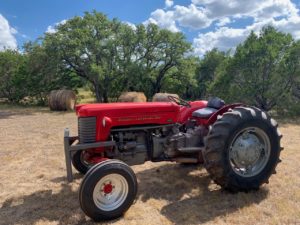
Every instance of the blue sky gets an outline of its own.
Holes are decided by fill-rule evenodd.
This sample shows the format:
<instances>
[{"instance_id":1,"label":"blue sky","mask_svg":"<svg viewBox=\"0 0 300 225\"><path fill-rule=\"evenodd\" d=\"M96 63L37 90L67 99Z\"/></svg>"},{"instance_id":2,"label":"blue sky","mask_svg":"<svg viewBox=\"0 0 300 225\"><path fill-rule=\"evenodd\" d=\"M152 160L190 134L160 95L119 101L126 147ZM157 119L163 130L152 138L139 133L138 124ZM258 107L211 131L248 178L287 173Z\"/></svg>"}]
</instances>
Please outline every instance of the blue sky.
<instances>
[{"instance_id":1,"label":"blue sky","mask_svg":"<svg viewBox=\"0 0 300 225\"><path fill-rule=\"evenodd\" d=\"M184 33L195 49L195 54L199 55L203 55L206 51L216 47L222 50L226 50L231 49L244 40L251 30L258 32L265 25L270 24L282 31L291 33L295 39L300 39L300 18L299 14L300 4L300 0L214 0L130 0L126 1L116 0L53 0L49 1L35 0L2 0L0 3L0 50L4 48L15 48L30 40L34 40L45 32L51 32L55 31L55 24L73 17L77 15L82 15L86 11L96 10L105 13L110 18L117 18L122 21L134 24L145 23L143 24L155 23L161 27L166 28L174 32L180 31Z\"/></svg>"}]
</instances>

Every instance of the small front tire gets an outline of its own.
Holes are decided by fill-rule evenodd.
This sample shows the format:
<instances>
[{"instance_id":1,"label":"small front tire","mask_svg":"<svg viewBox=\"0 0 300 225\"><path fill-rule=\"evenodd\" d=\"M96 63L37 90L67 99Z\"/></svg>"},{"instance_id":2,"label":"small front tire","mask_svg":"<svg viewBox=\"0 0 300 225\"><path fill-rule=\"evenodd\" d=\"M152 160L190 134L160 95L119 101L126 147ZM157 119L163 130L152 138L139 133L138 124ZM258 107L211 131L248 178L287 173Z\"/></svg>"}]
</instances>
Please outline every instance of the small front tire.
<instances>
[{"instance_id":1,"label":"small front tire","mask_svg":"<svg viewBox=\"0 0 300 225\"><path fill-rule=\"evenodd\" d=\"M86 174L81 184L79 192L79 197L80 205L85 214L95 221L114 219L123 215L133 203L137 192L137 182L136 177L132 169L128 165L121 161L117 160L107 160L93 166Z\"/></svg>"},{"instance_id":2,"label":"small front tire","mask_svg":"<svg viewBox=\"0 0 300 225\"><path fill-rule=\"evenodd\" d=\"M84 155L85 151L77 151L73 154L72 159L72 164L76 170L82 174L86 174L87 171L91 168L92 164L87 164L89 163L84 160Z\"/></svg>"}]
</instances>

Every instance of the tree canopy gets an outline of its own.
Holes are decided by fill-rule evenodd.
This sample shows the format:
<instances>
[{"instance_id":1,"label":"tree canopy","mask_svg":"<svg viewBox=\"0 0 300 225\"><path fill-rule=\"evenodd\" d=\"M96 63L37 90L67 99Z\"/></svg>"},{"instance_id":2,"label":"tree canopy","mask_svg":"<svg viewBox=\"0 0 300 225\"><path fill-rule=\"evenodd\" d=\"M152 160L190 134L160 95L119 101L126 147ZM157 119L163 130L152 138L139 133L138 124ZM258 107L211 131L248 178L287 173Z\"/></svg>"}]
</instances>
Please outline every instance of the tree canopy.
<instances>
[{"instance_id":1,"label":"tree canopy","mask_svg":"<svg viewBox=\"0 0 300 225\"><path fill-rule=\"evenodd\" d=\"M242 102L259 107L267 111L276 110L281 113L300 114L300 41L294 40L290 34L283 33L270 26L265 27L258 33L251 32L244 42L239 44L234 51L222 52L217 49L210 50L202 57L192 56L193 48L181 32L173 32L159 28L156 24L130 26L116 19L110 19L102 13L94 11L79 17L70 18L66 23L57 26L55 32L48 33L34 42L25 43L22 52L10 50L0 51L0 98L6 98L12 102L19 102L28 97L35 100L32 102L45 104L48 93L54 89L68 88L75 90L80 86L89 86L95 95L97 102L104 102L113 101L124 91L143 91L149 99L157 92L163 92L176 93L186 99L206 99L211 96L218 96L223 98L228 102Z\"/></svg>"},{"instance_id":2,"label":"tree canopy","mask_svg":"<svg viewBox=\"0 0 300 225\"><path fill-rule=\"evenodd\" d=\"M295 51L294 47L295 43L290 34L286 34L279 32L274 27L264 27L258 36L253 31L244 42L237 46L235 53L228 61L224 70L219 72L218 76L214 82L212 89L217 93L219 88L226 99L233 101L239 101L249 103L268 111L273 108L285 99L286 95L293 85L293 81L300 75L296 68L296 63L299 58L295 59L295 54L290 54Z\"/></svg>"},{"instance_id":3,"label":"tree canopy","mask_svg":"<svg viewBox=\"0 0 300 225\"><path fill-rule=\"evenodd\" d=\"M87 80L91 83L98 102L108 102L108 98L117 94L121 91L130 89L139 91L146 87L145 92L149 96L161 90L162 82L170 69L177 66L180 60L184 58L184 54L190 49L190 45L185 39L182 33L173 33L167 30L159 29L156 25L152 24L148 26L138 25L136 29L115 19L110 20L103 14L96 12L86 13L84 17L75 17L69 20L64 24L59 25L56 32L51 34L46 34L44 44L47 50L56 54L66 68Z\"/></svg>"}]
</instances>

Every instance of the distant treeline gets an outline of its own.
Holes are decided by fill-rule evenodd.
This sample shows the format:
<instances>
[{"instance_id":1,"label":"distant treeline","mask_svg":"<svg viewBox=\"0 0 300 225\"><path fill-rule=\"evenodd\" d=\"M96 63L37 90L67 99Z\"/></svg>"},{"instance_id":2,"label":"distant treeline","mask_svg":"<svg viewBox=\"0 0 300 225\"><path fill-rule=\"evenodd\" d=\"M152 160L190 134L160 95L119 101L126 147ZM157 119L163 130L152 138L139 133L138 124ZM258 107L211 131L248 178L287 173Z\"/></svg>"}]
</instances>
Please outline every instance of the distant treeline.
<instances>
[{"instance_id":1,"label":"distant treeline","mask_svg":"<svg viewBox=\"0 0 300 225\"><path fill-rule=\"evenodd\" d=\"M295 41L290 34L283 33L270 26L262 29L258 35L252 32L244 42L237 46L233 54L215 49L208 52L201 58L193 56L191 45L182 33L173 33L165 29L161 29L155 24L131 26L115 19L110 20L104 15L95 11L82 17L75 17L56 27L56 32L48 33L34 42L26 43L21 51L8 50L0 52L0 98L5 98L12 102L30 101L34 104L45 104L47 95L51 90L64 88L75 89L87 85L93 92L98 102L105 102L118 96L124 91L143 91L148 98L159 92L177 93L184 99L205 99L211 96L218 96L229 102L242 102L253 105L268 111L275 110L280 113L295 115L300 114L300 41Z\"/></svg>"}]
</instances>

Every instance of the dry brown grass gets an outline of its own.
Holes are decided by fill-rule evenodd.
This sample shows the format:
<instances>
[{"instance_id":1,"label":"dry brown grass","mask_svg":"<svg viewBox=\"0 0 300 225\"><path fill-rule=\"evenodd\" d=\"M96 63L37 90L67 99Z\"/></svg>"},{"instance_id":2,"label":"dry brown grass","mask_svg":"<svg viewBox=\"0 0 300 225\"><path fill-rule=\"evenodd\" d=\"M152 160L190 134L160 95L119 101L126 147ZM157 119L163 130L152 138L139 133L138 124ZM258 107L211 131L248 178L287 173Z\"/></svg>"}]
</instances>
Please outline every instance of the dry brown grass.
<instances>
[{"instance_id":1,"label":"dry brown grass","mask_svg":"<svg viewBox=\"0 0 300 225\"><path fill-rule=\"evenodd\" d=\"M148 163L134 167L139 183L139 190L136 202L122 218L107 223L112 224L240 224L248 225L257 224L300 224L300 129L300 125L286 122L281 126L281 130L284 135L283 144L285 148L281 157L283 161L278 167L277 174L270 179L270 183L263 186L258 192L231 194L223 191L216 185L211 182L205 170L201 167L183 167L177 164L167 163ZM62 139L64 127L69 127L74 135L77 128L75 113L64 113L50 112L44 108L22 109L13 107L7 110L0 109L0 220L0 224L93 224L80 209L77 197L78 188L82 178L78 173L72 185L66 182Z\"/></svg>"}]
</instances>

